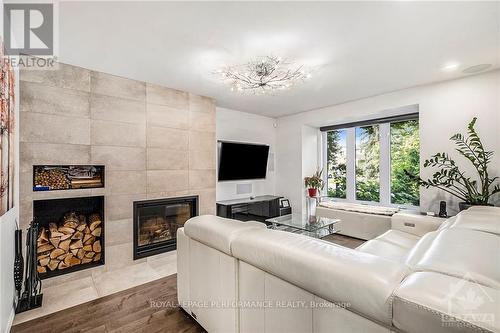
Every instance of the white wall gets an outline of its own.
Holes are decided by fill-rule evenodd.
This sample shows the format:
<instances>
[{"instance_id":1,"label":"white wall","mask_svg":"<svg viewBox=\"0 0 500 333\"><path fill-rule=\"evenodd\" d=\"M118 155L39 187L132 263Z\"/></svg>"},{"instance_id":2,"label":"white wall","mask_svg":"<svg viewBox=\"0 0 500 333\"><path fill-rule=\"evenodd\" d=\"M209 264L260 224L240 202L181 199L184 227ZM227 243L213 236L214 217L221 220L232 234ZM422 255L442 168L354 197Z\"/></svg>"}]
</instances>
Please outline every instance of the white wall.
<instances>
[{"instance_id":1,"label":"white wall","mask_svg":"<svg viewBox=\"0 0 500 333\"><path fill-rule=\"evenodd\" d=\"M311 173L311 165L305 166L302 159L306 157L312 160L318 148L318 140L312 137L309 130L304 131L305 126L316 127L399 114L397 108L418 103L420 112L421 164L423 178L432 176L431 169L423 169L423 160L436 152L449 152L459 163L468 174L472 174L472 169L463 158L457 156L449 137L457 132L465 133L467 123L475 116L479 117L476 127L487 149L495 151L495 156L490 168L495 176L500 174L500 70L489 73L433 84L411 88L329 107L314 110L278 119L276 154L276 193L289 197L294 207L301 207L304 199L303 177ZM458 208L458 200L435 189L421 189L421 211L437 211L439 200L447 200L449 208L448 212L454 213ZM497 195L496 204L500 203L500 199Z\"/></svg>"},{"instance_id":2,"label":"white wall","mask_svg":"<svg viewBox=\"0 0 500 333\"><path fill-rule=\"evenodd\" d=\"M216 113L216 134L217 140L237 141L242 142L266 144L270 146L270 151L267 175L266 179L261 180L243 181L233 181L217 182L216 195L217 200L224 200L262 195L275 195L275 163L276 129L274 126L276 119L258 115L222 108L217 108ZM248 194L236 194L236 184L252 184L253 192Z\"/></svg>"}]
</instances>

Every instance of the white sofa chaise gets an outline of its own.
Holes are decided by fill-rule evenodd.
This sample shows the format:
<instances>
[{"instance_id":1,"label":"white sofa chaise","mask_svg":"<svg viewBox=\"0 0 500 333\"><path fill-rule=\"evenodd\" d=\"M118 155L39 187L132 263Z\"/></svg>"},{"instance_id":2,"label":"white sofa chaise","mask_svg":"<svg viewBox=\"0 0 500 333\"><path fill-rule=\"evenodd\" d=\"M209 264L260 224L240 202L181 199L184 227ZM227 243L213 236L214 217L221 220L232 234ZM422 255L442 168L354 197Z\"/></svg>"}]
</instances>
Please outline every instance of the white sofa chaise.
<instances>
[{"instance_id":1,"label":"white sofa chaise","mask_svg":"<svg viewBox=\"0 0 500 333\"><path fill-rule=\"evenodd\" d=\"M444 222L438 229L426 219L418 219L414 216L395 215L391 230L353 250L324 241L292 233L267 229L264 224L256 222L243 222L211 216L201 216L190 219L177 233L178 255L178 298L180 305L209 332L472 332L500 332L500 208L474 207Z\"/></svg>"}]
</instances>

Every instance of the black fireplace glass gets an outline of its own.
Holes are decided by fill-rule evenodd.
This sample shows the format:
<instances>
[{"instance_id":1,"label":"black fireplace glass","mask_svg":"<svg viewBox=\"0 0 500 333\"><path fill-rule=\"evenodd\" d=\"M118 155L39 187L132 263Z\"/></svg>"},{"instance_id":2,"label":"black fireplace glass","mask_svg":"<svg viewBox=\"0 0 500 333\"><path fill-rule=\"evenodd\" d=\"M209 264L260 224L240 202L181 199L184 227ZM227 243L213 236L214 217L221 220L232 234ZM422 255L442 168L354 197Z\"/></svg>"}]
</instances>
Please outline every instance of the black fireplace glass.
<instances>
[{"instance_id":1,"label":"black fireplace glass","mask_svg":"<svg viewBox=\"0 0 500 333\"><path fill-rule=\"evenodd\" d=\"M176 237L177 229L182 227L187 220L194 216L198 216L198 196L172 198L138 201L134 202L134 259L137 259L177 249L176 248Z\"/></svg>"}]
</instances>

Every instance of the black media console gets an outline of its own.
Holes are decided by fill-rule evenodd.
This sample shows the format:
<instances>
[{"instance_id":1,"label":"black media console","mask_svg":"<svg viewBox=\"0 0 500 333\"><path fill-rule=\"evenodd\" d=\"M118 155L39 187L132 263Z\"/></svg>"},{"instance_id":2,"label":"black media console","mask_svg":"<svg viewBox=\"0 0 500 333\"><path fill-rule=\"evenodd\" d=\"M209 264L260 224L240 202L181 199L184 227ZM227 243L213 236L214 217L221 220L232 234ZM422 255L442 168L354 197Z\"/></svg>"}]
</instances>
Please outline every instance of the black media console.
<instances>
[{"instance_id":1,"label":"black media console","mask_svg":"<svg viewBox=\"0 0 500 333\"><path fill-rule=\"evenodd\" d=\"M264 222L267 219L279 216L280 214L280 210L279 199L282 197L266 195L267 196L257 196L253 198L235 199L233 200L217 201L217 216L235 219L243 221L255 220Z\"/></svg>"}]
</instances>

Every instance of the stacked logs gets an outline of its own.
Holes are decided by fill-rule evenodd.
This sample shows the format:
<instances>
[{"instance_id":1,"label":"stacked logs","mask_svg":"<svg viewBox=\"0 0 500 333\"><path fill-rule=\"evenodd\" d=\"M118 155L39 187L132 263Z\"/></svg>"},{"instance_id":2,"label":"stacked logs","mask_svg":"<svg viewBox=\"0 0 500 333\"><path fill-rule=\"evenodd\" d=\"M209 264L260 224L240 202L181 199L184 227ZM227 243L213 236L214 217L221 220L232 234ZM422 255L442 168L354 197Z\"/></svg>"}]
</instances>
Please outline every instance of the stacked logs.
<instances>
[{"instance_id":1,"label":"stacked logs","mask_svg":"<svg viewBox=\"0 0 500 333\"><path fill-rule=\"evenodd\" d=\"M52 271L65 269L77 265L99 261L101 257L102 246L101 242L102 222L99 214L91 214L87 220L86 215L81 215L71 212L64 216L62 224L59 226L55 223L49 223L48 229L42 227L37 238L37 254L38 264L37 269L39 273L45 273L49 270Z\"/></svg>"},{"instance_id":2,"label":"stacked logs","mask_svg":"<svg viewBox=\"0 0 500 333\"><path fill-rule=\"evenodd\" d=\"M61 170L53 169L46 170L40 169L36 169L34 179L34 184L38 186L47 186L52 189L70 189L70 180L66 176Z\"/></svg>"}]
</instances>

